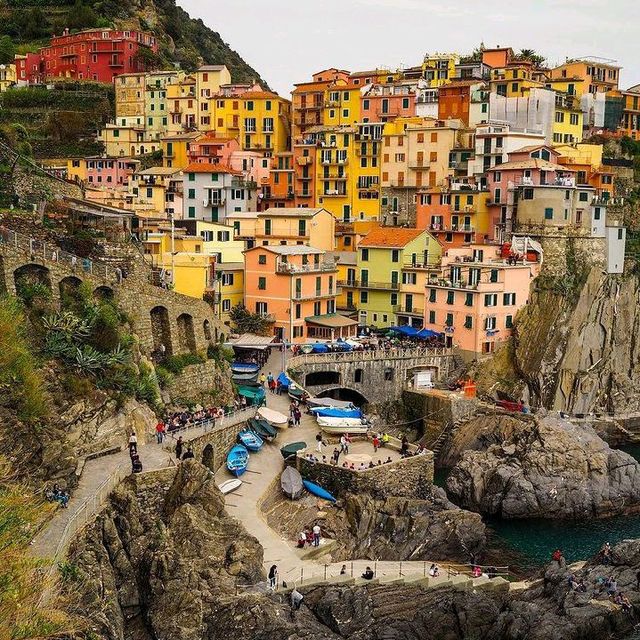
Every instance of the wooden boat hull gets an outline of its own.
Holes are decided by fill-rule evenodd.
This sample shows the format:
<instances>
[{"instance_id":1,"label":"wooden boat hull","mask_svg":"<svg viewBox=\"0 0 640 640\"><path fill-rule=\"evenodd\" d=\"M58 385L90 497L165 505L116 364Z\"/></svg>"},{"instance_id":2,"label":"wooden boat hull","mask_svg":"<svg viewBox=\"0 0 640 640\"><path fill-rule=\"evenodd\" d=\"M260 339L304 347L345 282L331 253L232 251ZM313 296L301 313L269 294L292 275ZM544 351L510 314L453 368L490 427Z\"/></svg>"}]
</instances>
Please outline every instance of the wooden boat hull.
<instances>
[{"instance_id":1,"label":"wooden boat hull","mask_svg":"<svg viewBox=\"0 0 640 640\"><path fill-rule=\"evenodd\" d=\"M232 447L227 456L226 464L229 471L238 477L246 471L248 465L249 451L242 445L237 444Z\"/></svg>"},{"instance_id":2,"label":"wooden boat hull","mask_svg":"<svg viewBox=\"0 0 640 640\"><path fill-rule=\"evenodd\" d=\"M239 433L238 438L242 445L246 447L250 451L259 451L262 447L264 443L260 437L252 431L246 430Z\"/></svg>"},{"instance_id":3,"label":"wooden boat hull","mask_svg":"<svg viewBox=\"0 0 640 640\"><path fill-rule=\"evenodd\" d=\"M330 434L340 435L342 434L365 435L369 430L369 425L362 425L359 427L341 427L335 426L331 427L323 426L320 427L323 432Z\"/></svg>"}]
</instances>

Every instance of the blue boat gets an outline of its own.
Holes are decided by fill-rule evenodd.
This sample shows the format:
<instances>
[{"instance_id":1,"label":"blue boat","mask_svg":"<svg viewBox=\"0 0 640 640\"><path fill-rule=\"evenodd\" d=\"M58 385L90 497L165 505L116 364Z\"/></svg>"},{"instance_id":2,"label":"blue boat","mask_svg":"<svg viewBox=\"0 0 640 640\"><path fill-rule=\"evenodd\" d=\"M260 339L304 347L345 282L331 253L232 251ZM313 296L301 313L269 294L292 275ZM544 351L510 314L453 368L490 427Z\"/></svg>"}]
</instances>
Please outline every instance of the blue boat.
<instances>
[{"instance_id":1,"label":"blue boat","mask_svg":"<svg viewBox=\"0 0 640 640\"><path fill-rule=\"evenodd\" d=\"M238 477L246 471L248 465L249 453L247 449L243 445L237 444L232 447L227 456L227 467L229 471Z\"/></svg>"},{"instance_id":2,"label":"blue boat","mask_svg":"<svg viewBox=\"0 0 640 640\"><path fill-rule=\"evenodd\" d=\"M247 363L234 361L231 366L232 373L240 374L257 373L261 367L257 364L253 363Z\"/></svg>"},{"instance_id":3,"label":"blue boat","mask_svg":"<svg viewBox=\"0 0 640 640\"><path fill-rule=\"evenodd\" d=\"M280 382L281 388L286 389L289 387L292 381L291 380L286 374L285 372L281 372L277 378L277 382Z\"/></svg>"},{"instance_id":4,"label":"blue boat","mask_svg":"<svg viewBox=\"0 0 640 640\"><path fill-rule=\"evenodd\" d=\"M262 439L254 432L248 429L243 431L238 434L238 438L241 443L245 447L250 451L259 451L262 447L264 443Z\"/></svg>"},{"instance_id":5,"label":"blue boat","mask_svg":"<svg viewBox=\"0 0 640 640\"><path fill-rule=\"evenodd\" d=\"M332 502L336 502L336 498L331 494L327 491L318 485L312 482L307 480L303 480L303 486L311 493L316 496L321 498Z\"/></svg>"},{"instance_id":6,"label":"blue boat","mask_svg":"<svg viewBox=\"0 0 640 640\"><path fill-rule=\"evenodd\" d=\"M313 407L309 410L317 416L343 418L362 418L362 411L356 408L352 409L329 408L323 407Z\"/></svg>"}]
</instances>

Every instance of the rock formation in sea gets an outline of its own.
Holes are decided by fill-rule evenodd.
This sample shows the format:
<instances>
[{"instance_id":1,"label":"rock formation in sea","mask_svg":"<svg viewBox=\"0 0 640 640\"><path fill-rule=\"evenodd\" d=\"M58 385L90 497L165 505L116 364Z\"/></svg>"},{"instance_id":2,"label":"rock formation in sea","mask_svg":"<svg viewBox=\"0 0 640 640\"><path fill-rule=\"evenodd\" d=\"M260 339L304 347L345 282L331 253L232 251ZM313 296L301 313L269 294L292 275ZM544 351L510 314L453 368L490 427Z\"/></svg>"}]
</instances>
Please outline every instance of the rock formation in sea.
<instances>
[{"instance_id":1,"label":"rock formation in sea","mask_svg":"<svg viewBox=\"0 0 640 640\"><path fill-rule=\"evenodd\" d=\"M462 507L485 514L505 518L565 518L582 519L627 513L640 510L640 464L626 453L609 447L590 426L575 424L552 414L538 417L522 416L517 429L513 420L502 426L505 439L499 444L490 444L485 450L466 450L447 478L447 491L452 500ZM467 425L467 440L471 440L472 425ZM491 443L491 438L485 432L483 441ZM475 447L481 439L476 437Z\"/></svg>"}]
</instances>

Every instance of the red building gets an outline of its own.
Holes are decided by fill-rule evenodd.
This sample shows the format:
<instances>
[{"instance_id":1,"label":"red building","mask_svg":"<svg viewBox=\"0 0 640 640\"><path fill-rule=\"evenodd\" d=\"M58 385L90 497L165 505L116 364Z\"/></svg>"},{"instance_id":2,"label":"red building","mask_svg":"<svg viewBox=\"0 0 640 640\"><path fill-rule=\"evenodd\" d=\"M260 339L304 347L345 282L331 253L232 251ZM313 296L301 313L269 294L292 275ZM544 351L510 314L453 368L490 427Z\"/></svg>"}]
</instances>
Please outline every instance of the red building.
<instances>
[{"instance_id":1,"label":"red building","mask_svg":"<svg viewBox=\"0 0 640 640\"><path fill-rule=\"evenodd\" d=\"M156 53L159 47L155 36L144 32L107 29L93 29L71 34L66 29L62 36L54 36L49 46L41 48L38 53L25 56L16 56L17 77L18 83L35 83L57 78L69 78L111 83L114 77L121 74L145 71L144 61L140 59L139 52L145 50Z\"/></svg>"}]
</instances>

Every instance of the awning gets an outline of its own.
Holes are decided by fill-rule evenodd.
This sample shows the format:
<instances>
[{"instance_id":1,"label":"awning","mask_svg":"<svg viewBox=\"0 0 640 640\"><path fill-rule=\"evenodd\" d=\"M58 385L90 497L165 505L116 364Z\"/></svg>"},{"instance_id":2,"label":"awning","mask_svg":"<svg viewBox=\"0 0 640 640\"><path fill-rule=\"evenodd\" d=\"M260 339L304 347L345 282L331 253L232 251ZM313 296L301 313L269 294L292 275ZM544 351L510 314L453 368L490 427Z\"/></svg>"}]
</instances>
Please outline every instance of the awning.
<instances>
[{"instance_id":1,"label":"awning","mask_svg":"<svg viewBox=\"0 0 640 640\"><path fill-rule=\"evenodd\" d=\"M305 322L325 327L334 328L353 326L358 324L357 320L354 320L338 314L326 314L324 315L311 316L305 318Z\"/></svg>"},{"instance_id":2,"label":"awning","mask_svg":"<svg viewBox=\"0 0 640 640\"><path fill-rule=\"evenodd\" d=\"M237 338L229 340L227 344L233 347L250 349L263 350L271 346L276 336L259 336L254 334L246 333Z\"/></svg>"},{"instance_id":3,"label":"awning","mask_svg":"<svg viewBox=\"0 0 640 640\"><path fill-rule=\"evenodd\" d=\"M425 339L442 336L442 333L427 329L426 328L421 330L416 334L416 337L423 339Z\"/></svg>"},{"instance_id":4,"label":"awning","mask_svg":"<svg viewBox=\"0 0 640 640\"><path fill-rule=\"evenodd\" d=\"M511 241L511 250L519 253L524 254L528 251L534 251L540 255L543 255L543 251L541 243L527 236L517 236L513 235Z\"/></svg>"},{"instance_id":5,"label":"awning","mask_svg":"<svg viewBox=\"0 0 640 640\"><path fill-rule=\"evenodd\" d=\"M419 331L417 329L407 325L402 326L393 326L389 328L390 331L404 335L410 337L415 337Z\"/></svg>"}]
</instances>

